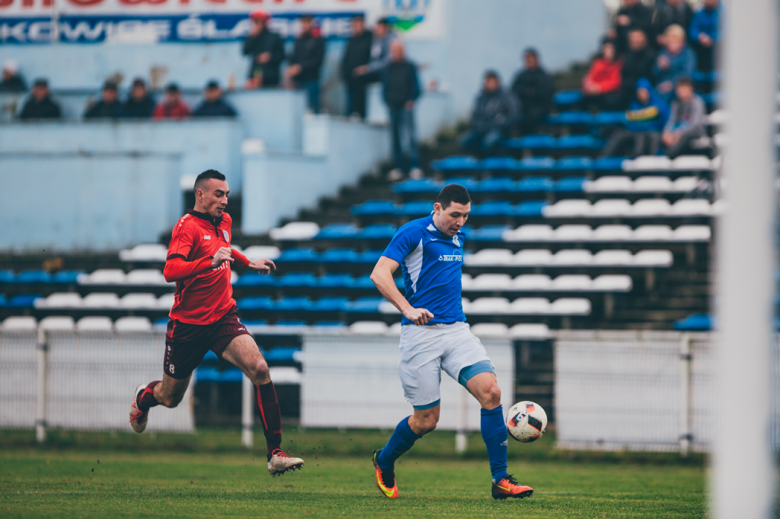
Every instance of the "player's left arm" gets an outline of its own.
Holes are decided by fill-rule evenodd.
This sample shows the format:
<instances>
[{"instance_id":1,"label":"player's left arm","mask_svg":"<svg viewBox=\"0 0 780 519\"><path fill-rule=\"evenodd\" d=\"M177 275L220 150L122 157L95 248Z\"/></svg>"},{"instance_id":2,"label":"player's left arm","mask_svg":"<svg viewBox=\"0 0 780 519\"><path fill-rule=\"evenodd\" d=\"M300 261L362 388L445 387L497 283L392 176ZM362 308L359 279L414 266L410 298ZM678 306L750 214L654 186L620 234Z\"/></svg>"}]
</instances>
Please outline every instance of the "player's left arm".
<instances>
[{"instance_id":1,"label":"player's left arm","mask_svg":"<svg viewBox=\"0 0 780 519\"><path fill-rule=\"evenodd\" d=\"M242 254L234 249L233 248L231 254L236 265L244 266L263 274L269 274L277 269L274 262L268 259L261 258L256 260L251 261Z\"/></svg>"}]
</instances>

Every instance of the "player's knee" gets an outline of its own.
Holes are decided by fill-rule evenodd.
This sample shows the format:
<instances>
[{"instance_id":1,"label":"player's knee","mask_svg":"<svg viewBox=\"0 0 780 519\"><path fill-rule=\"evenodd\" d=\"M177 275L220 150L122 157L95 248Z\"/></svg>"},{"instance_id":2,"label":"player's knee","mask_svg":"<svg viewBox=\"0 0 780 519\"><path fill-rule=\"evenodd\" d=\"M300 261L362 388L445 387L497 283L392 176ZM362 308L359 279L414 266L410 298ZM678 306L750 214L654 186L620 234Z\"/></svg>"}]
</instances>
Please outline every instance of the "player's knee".
<instances>
[{"instance_id":1,"label":"player's knee","mask_svg":"<svg viewBox=\"0 0 780 519\"><path fill-rule=\"evenodd\" d=\"M421 432L423 435L431 432L435 430L437 426L437 416L431 415L423 418L421 422L421 427L422 431Z\"/></svg>"},{"instance_id":2,"label":"player's knee","mask_svg":"<svg viewBox=\"0 0 780 519\"><path fill-rule=\"evenodd\" d=\"M265 360L260 356L257 360L253 361L249 367L249 377L255 385L259 385L267 383L270 379L269 369Z\"/></svg>"},{"instance_id":3,"label":"player's knee","mask_svg":"<svg viewBox=\"0 0 780 519\"><path fill-rule=\"evenodd\" d=\"M484 398L485 402L489 405L491 409L497 407L501 402L501 391L498 385L494 384L487 389L484 394Z\"/></svg>"}]
</instances>

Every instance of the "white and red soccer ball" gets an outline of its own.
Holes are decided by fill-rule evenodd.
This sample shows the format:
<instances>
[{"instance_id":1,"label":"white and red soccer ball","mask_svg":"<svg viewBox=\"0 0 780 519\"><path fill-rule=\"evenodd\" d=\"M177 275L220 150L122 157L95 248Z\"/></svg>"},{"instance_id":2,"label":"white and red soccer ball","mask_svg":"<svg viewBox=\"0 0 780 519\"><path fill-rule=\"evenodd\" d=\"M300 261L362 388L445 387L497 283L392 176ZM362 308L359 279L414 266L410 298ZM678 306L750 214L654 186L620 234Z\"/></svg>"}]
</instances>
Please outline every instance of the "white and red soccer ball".
<instances>
[{"instance_id":1,"label":"white and red soccer ball","mask_svg":"<svg viewBox=\"0 0 780 519\"><path fill-rule=\"evenodd\" d=\"M523 401L512 406L508 412L506 424L509 435L514 439L520 442L528 443L537 440L544 432L547 426L548 419L545 411L540 405L529 401Z\"/></svg>"}]
</instances>

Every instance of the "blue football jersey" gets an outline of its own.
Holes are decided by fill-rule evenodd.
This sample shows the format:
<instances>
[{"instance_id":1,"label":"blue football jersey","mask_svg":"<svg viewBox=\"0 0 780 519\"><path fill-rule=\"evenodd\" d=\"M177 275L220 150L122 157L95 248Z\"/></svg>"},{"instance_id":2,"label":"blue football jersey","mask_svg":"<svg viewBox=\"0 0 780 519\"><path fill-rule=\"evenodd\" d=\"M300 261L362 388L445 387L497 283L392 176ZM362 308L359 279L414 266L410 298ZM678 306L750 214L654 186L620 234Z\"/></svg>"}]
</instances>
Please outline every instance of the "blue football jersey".
<instances>
[{"instance_id":1,"label":"blue football jersey","mask_svg":"<svg viewBox=\"0 0 780 519\"><path fill-rule=\"evenodd\" d=\"M451 237L439 231L433 222L433 215L412 221L398 229L383 255L397 262L402 266L405 288L405 297L414 308L426 308L435 316L429 324L462 322L466 320L462 307L461 294L462 288L463 232ZM401 324L414 324L404 317Z\"/></svg>"}]
</instances>

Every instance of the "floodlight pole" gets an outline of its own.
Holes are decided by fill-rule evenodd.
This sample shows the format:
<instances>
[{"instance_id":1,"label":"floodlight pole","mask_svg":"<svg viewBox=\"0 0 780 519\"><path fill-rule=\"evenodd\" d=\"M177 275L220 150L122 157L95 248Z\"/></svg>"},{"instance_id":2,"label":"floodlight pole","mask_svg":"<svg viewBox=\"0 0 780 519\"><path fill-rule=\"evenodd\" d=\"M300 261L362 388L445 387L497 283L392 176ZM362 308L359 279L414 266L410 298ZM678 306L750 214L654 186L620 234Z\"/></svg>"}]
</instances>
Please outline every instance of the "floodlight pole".
<instances>
[{"instance_id":1,"label":"floodlight pole","mask_svg":"<svg viewBox=\"0 0 780 519\"><path fill-rule=\"evenodd\" d=\"M774 482L773 453L770 438L770 379L776 267L775 248L775 133L778 50L777 0L740 0L726 5L725 25L720 32L725 35L725 107L729 114L727 148L724 154L724 166L726 211L718 223L717 268L720 331L718 345L718 414L713 422L714 432L712 499L714 516L723 519L772 517ZM735 425L743 419L744 426Z\"/></svg>"}]
</instances>

